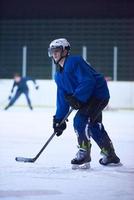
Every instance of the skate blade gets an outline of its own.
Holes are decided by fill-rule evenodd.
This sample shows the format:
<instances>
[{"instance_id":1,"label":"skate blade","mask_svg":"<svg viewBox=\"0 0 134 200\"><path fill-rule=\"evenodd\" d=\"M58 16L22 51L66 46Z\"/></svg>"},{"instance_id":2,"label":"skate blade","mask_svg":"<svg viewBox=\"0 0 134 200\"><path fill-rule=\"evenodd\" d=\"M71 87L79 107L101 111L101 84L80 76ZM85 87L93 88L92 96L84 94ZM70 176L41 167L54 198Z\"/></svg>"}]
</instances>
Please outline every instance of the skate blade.
<instances>
[{"instance_id":1,"label":"skate blade","mask_svg":"<svg viewBox=\"0 0 134 200\"><path fill-rule=\"evenodd\" d=\"M118 163L110 163L106 165L102 165L104 166L109 167L117 167L122 166L124 165L120 162Z\"/></svg>"},{"instance_id":2,"label":"skate blade","mask_svg":"<svg viewBox=\"0 0 134 200\"><path fill-rule=\"evenodd\" d=\"M86 163L80 165L76 164L72 164L72 169L74 170L81 169L85 170L83 169L87 170L85 169L90 169L90 162Z\"/></svg>"}]
</instances>

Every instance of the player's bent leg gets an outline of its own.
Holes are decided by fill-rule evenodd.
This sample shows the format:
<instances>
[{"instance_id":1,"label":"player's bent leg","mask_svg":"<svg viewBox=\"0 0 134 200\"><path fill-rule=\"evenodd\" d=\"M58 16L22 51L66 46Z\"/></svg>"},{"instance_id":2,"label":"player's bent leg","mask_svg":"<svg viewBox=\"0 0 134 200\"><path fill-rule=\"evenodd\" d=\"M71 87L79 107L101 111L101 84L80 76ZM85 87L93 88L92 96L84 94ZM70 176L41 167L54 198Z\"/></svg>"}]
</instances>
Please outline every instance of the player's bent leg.
<instances>
[{"instance_id":1,"label":"player's bent leg","mask_svg":"<svg viewBox=\"0 0 134 200\"><path fill-rule=\"evenodd\" d=\"M99 160L99 163L102 165L120 165L120 160L118 156L117 156L113 147L114 146L109 144L109 147L105 148L105 147L102 148L101 153L103 157Z\"/></svg>"},{"instance_id":2,"label":"player's bent leg","mask_svg":"<svg viewBox=\"0 0 134 200\"><path fill-rule=\"evenodd\" d=\"M33 110L33 108L31 104L31 101L29 97L29 92L27 91L23 94L25 94L28 105L31 110Z\"/></svg>"},{"instance_id":3,"label":"player's bent leg","mask_svg":"<svg viewBox=\"0 0 134 200\"><path fill-rule=\"evenodd\" d=\"M71 160L72 168L73 169L80 169L78 168L85 169L89 169L90 167L91 156L90 155L91 149L91 145L90 141L86 142L85 144L84 140L82 143L84 143L84 148L81 144L78 151L74 159Z\"/></svg>"},{"instance_id":4,"label":"player's bent leg","mask_svg":"<svg viewBox=\"0 0 134 200\"><path fill-rule=\"evenodd\" d=\"M4 109L5 110L6 110L14 104L21 94L21 92L16 92L15 96L11 98L10 102L9 103Z\"/></svg>"},{"instance_id":5,"label":"player's bent leg","mask_svg":"<svg viewBox=\"0 0 134 200\"><path fill-rule=\"evenodd\" d=\"M76 169L80 168L85 169L89 169L90 167L91 155L90 157L91 149L91 145L90 141L78 141L79 143L79 149L74 159L71 160L72 168L72 169Z\"/></svg>"},{"instance_id":6,"label":"player's bent leg","mask_svg":"<svg viewBox=\"0 0 134 200\"><path fill-rule=\"evenodd\" d=\"M91 124L90 122L90 133L92 137L101 149L101 153L103 156L99 161L99 163L103 165L118 164L120 163L120 160L118 156L116 155L115 150L113 146L112 142L104 128L103 124L101 123L93 123Z\"/></svg>"},{"instance_id":7,"label":"player's bent leg","mask_svg":"<svg viewBox=\"0 0 134 200\"><path fill-rule=\"evenodd\" d=\"M83 168L90 168L91 155L90 157L91 148L90 137L87 137L87 131L88 121L88 117L83 115L78 112L77 113L74 119L74 127L76 134L77 132L78 142L78 147L79 149L74 159L73 158L71 162L72 166L72 169Z\"/></svg>"}]
</instances>

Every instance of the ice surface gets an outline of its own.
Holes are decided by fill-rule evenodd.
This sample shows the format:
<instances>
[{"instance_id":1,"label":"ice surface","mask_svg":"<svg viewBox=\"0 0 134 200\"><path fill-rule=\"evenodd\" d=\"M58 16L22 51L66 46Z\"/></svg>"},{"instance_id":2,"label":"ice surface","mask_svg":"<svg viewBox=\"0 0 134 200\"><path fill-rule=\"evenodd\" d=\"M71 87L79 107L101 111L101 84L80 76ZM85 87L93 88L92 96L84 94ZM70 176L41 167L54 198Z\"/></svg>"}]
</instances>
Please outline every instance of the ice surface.
<instances>
[{"instance_id":1,"label":"ice surface","mask_svg":"<svg viewBox=\"0 0 134 200\"><path fill-rule=\"evenodd\" d=\"M73 112L69 118L68 126L64 133L61 137L54 137L50 143L35 163L23 163L14 161L16 156L28 157L34 157L42 147L53 132L52 125L52 117L54 114L54 108L35 108L32 112L27 108L12 107L7 111L0 111L0 199L11 200L16 200L20 199L29 200L40 200L44 199L51 200L97 200L101 199L106 200L114 200L118 199L125 200L134 200L134 158L133 154L134 140L134 111L105 111L103 119L105 127L114 144L117 153L121 159L123 166L117 167L105 167L100 165L98 161L100 157L100 151L97 145L92 140L92 155L91 170L72 170L71 168L70 161L74 156L77 151L77 147L76 136L73 130L72 122L75 112Z\"/></svg>"}]
</instances>

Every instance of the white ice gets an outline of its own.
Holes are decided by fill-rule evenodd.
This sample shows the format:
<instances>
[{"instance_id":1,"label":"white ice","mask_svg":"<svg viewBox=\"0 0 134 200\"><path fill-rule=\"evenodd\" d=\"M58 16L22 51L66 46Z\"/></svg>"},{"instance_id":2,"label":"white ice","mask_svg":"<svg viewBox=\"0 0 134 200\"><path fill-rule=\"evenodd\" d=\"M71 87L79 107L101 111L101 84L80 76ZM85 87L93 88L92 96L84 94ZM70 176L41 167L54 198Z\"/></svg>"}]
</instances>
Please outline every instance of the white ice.
<instances>
[{"instance_id":1,"label":"white ice","mask_svg":"<svg viewBox=\"0 0 134 200\"><path fill-rule=\"evenodd\" d=\"M61 137L54 137L47 147L35 163L22 163L14 161L16 156L33 157L36 155L53 132L52 125L52 117L56 109L52 108L36 108L31 112L26 106L25 108L15 107L15 106L6 111L1 110L0 113L0 199L5 200L17 200L21 199L28 200L75 200L115 200L119 199L124 200L134 200L134 153L133 149L134 145L134 111L125 111L121 110L115 111L104 111L103 121L106 129L114 144L116 151L124 166L112 167L105 167L100 165L98 161L101 156L98 146L92 140L92 156L91 169L86 171L82 170L72 170L71 168L70 161L74 156L77 151L77 142L72 123L75 112L73 112L69 118L68 126L64 133Z\"/></svg>"}]
</instances>

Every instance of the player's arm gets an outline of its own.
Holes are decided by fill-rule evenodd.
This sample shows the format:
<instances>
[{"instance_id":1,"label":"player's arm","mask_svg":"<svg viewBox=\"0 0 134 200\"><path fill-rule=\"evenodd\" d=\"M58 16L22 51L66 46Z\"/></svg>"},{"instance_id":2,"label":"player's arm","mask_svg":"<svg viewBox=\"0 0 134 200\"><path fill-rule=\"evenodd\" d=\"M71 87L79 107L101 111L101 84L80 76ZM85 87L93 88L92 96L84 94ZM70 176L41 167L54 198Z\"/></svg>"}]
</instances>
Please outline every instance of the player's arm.
<instances>
[{"instance_id":1,"label":"player's arm","mask_svg":"<svg viewBox=\"0 0 134 200\"><path fill-rule=\"evenodd\" d=\"M58 137L59 136L60 136L66 128L66 122L65 122L60 125L60 124L62 120L68 112L69 110L69 105L65 99L64 94L64 92L62 90L58 89L57 90L57 106L56 113L53 117L53 127L54 131Z\"/></svg>"},{"instance_id":2,"label":"player's arm","mask_svg":"<svg viewBox=\"0 0 134 200\"><path fill-rule=\"evenodd\" d=\"M36 80L30 77L26 77L26 81L32 81L34 85L36 90L40 89L39 88L38 84L37 84Z\"/></svg>"},{"instance_id":3,"label":"player's arm","mask_svg":"<svg viewBox=\"0 0 134 200\"><path fill-rule=\"evenodd\" d=\"M16 85L16 82L14 81L11 91L12 94Z\"/></svg>"},{"instance_id":4,"label":"player's arm","mask_svg":"<svg viewBox=\"0 0 134 200\"><path fill-rule=\"evenodd\" d=\"M62 120L68 112L69 110L69 105L65 98L65 94L64 93L61 89L57 88L57 95L56 110L56 114L55 115L57 119L61 119Z\"/></svg>"},{"instance_id":5,"label":"player's arm","mask_svg":"<svg viewBox=\"0 0 134 200\"><path fill-rule=\"evenodd\" d=\"M86 62L82 60L80 64L77 67L76 71L75 71L77 78L78 85L75 90L74 95L77 99L85 103L88 101L93 92L96 82L96 81L91 71L87 65L87 63Z\"/></svg>"},{"instance_id":6,"label":"player's arm","mask_svg":"<svg viewBox=\"0 0 134 200\"><path fill-rule=\"evenodd\" d=\"M79 109L84 105L86 104L93 92L94 88L96 82L92 74L88 68L89 67L82 66L85 64L86 66L86 63L79 63L75 68L74 73L76 78L75 78L77 85L75 89L75 91L71 92L70 92L66 95L66 99L71 106L75 109ZM67 77L69 77L68 75ZM71 91L71 89L69 90Z\"/></svg>"},{"instance_id":7,"label":"player's arm","mask_svg":"<svg viewBox=\"0 0 134 200\"><path fill-rule=\"evenodd\" d=\"M9 101L12 97L12 94L16 85L16 82L14 81L11 91L8 97Z\"/></svg>"}]
</instances>

